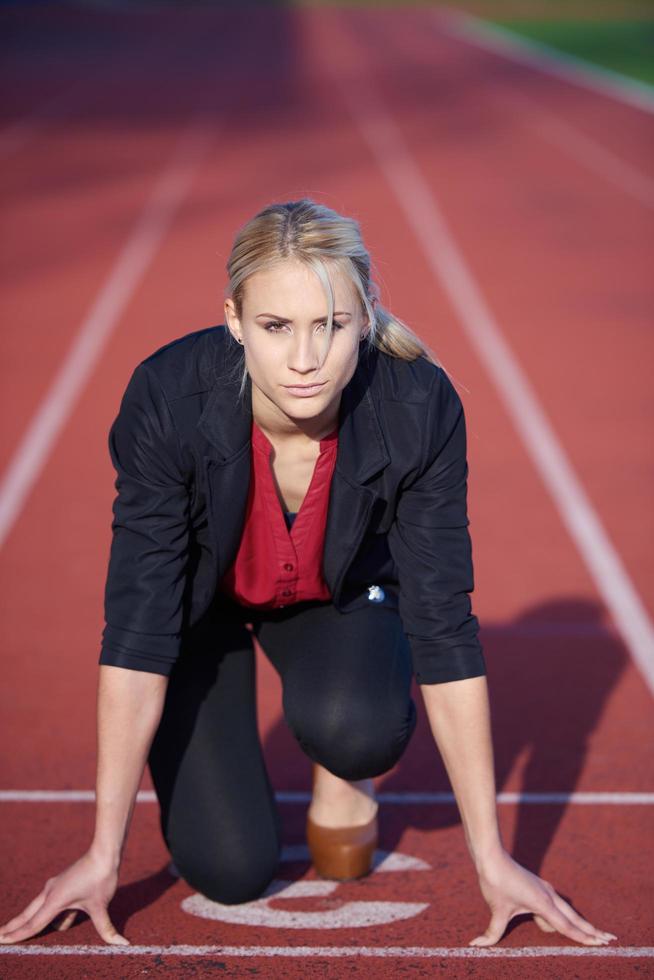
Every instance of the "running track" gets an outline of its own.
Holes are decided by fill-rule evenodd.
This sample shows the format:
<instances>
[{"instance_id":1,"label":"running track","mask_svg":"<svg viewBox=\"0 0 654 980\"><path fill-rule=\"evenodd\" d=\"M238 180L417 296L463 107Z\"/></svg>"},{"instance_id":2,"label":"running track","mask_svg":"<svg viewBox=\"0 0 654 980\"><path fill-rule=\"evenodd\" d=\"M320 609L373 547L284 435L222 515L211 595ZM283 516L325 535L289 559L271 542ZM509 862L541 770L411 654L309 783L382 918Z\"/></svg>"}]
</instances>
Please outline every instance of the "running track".
<instances>
[{"instance_id":1,"label":"running track","mask_svg":"<svg viewBox=\"0 0 654 980\"><path fill-rule=\"evenodd\" d=\"M225 263L234 230L266 202L310 195L358 218L377 264L387 303L426 338L453 376L465 401L469 438L469 504L476 570L474 602L489 667L503 832L516 857L551 880L584 915L620 937L612 949L588 950L520 921L493 951L470 951L465 944L488 924L446 782L424 718L401 765L377 782L382 798L382 847L394 857L362 883L319 891L300 848L310 769L281 719L277 676L259 654L260 725L271 776L279 794L289 848L279 876L298 883L238 924L198 916L191 889L170 876L147 780L133 822L113 914L135 946L123 953L101 947L89 922L2 952L2 976L139 976L156 968L176 977L222 969L233 975L295 976L396 975L591 977L644 976L652 962L653 646L651 275L653 189L651 113L592 86L578 85L495 52L429 9L196 11L123 14L46 6L1 11L3 33L13 38L4 66L6 92L0 154L4 170L4 260L0 527L3 610L2 922L25 905L47 879L79 855L93 828L88 792L94 781L94 700L113 484L105 437L134 363L175 336L221 321Z\"/></svg>"}]
</instances>

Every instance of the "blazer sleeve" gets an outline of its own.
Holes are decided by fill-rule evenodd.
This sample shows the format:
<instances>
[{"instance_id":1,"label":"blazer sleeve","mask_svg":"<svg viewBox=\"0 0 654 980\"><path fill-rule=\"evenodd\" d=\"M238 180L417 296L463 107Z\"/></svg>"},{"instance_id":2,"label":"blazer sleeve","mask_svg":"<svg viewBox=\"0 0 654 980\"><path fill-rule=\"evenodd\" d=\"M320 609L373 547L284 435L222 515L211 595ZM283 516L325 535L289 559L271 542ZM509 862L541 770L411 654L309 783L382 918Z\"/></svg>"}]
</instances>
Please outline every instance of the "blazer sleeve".
<instances>
[{"instance_id":1,"label":"blazer sleeve","mask_svg":"<svg viewBox=\"0 0 654 980\"><path fill-rule=\"evenodd\" d=\"M418 472L403 489L399 497L395 520L389 531L389 547L399 571L399 612L410 644L415 678L421 684L441 683L486 674L485 660L478 636L479 624L471 609L470 593L474 590L472 551L467 510L467 449L465 416L460 398L446 373L439 367L429 403L423 461Z\"/></svg>"},{"instance_id":2,"label":"blazer sleeve","mask_svg":"<svg viewBox=\"0 0 654 980\"><path fill-rule=\"evenodd\" d=\"M143 362L135 369L124 393L118 414L109 431L108 442L111 459L117 474L115 485L117 492L113 505L112 536L104 598L105 624L99 663L168 675L179 654L182 625L189 533L189 500L188 477L184 471L180 442L164 392L148 366Z\"/></svg>"}]
</instances>

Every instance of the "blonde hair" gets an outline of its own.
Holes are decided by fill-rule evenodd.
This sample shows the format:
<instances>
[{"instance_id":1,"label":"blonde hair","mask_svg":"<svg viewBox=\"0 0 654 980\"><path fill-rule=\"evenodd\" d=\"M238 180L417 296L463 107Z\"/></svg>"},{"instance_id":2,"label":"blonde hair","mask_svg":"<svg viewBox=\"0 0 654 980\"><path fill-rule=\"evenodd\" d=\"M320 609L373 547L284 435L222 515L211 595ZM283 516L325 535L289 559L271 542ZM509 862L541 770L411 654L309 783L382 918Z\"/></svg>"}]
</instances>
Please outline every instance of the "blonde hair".
<instances>
[{"instance_id":1,"label":"blonde hair","mask_svg":"<svg viewBox=\"0 0 654 980\"><path fill-rule=\"evenodd\" d=\"M301 261L313 269L320 279L326 294L328 306L327 328L325 334L325 355L328 349L331 336L335 298L326 263L336 266L350 279L368 317L370 328L364 342L394 357L410 361L423 357L435 364L441 365L436 356L408 326L379 303L379 289L371 277L371 259L363 241L359 222L307 198L296 201L270 204L253 216L237 233L226 266L229 281L225 295L230 294L238 317L241 318L245 284L254 273L290 258ZM240 394L244 392L248 369L243 365ZM372 298L377 302L373 309Z\"/></svg>"}]
</instances>

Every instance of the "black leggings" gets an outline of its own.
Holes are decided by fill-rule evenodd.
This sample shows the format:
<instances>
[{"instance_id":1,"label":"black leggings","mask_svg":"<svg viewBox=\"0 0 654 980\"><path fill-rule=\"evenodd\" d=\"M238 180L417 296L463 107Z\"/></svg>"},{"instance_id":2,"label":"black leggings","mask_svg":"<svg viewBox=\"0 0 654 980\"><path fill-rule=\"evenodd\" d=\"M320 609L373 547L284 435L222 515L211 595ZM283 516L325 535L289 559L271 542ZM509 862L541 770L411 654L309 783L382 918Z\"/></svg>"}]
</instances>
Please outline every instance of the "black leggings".
<instances>
[{"instance_id":1,"label":"black leggings","mask_svg":"<svg viewBox=\"0 0 654 980\"><path fill-rule=\"evenodd\" d=\"M282 680L284 717L305 754L341 778L351 781L377 776L394 766L407 746L416 725L416 707L410 695L412 673L410 652L397 610L373 603L343 615L329 602L303 602L278 610L252 611L220 595L210 646L199 644L181 654L170 677L162 718L150 751L149 766L159 803L162 834L179 873L194 888L212 900L231 905L259 898L276 873L281 851L281 822L257 733L253 632Z\"/></svg>"}]
</instances>

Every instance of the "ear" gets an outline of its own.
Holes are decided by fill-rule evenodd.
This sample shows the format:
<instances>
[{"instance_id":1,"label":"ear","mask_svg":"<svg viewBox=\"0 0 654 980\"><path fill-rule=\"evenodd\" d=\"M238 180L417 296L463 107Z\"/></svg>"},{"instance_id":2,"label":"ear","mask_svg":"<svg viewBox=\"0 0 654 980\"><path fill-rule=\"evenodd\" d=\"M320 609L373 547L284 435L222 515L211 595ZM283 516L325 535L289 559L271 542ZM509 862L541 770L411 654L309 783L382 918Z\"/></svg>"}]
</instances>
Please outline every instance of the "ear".
<instances>
[{"instance_id":1,"label":"ear","mask_svg":"<svg viewBox=\"0 0 654 980\"><path fill-rule=\"evenodd\" d=\"M225 299L224 308L225 322L232 335L237 342L242 343L241 328L240 321L236 313L235 305L232 298Z\"/></svg>"},{"instance_id":2,"label":"ear","mask_svg":"<svg viewBox=\"0 0 654 980\"><path fill-rule=\"evenodd\" d=\"M362 321L361 340L365 339L371 330L370 319L364 307L362 314ZM372 296L368 299L374 311L375 311L377 303L376 297Z\"/></svg>"}]
</instances>

